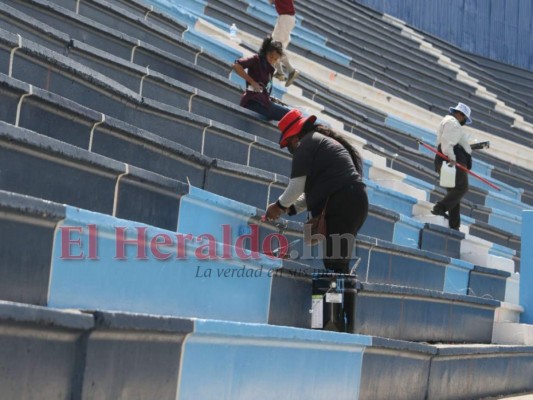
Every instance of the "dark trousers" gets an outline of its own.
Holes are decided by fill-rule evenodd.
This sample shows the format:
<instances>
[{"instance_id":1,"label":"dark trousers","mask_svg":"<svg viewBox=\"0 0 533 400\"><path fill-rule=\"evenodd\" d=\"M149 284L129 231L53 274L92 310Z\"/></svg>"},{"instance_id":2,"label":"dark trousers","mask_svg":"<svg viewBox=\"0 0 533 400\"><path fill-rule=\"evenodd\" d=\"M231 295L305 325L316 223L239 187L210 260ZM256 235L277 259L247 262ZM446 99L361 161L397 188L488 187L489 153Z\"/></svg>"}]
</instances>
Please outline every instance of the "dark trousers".
<instances>
[{"instance_id":1,"label":"dark trousers","mask_svg":"<svg viewBox=\"0 0 533 400\"><path fill-rule=\"evenodd\" d=\"M270 102L268 106L265 106L255 101L249 101L246 107L251 110L263 115L267 120L280 121L290 109L281 105L276 103Z\"/></svg>"},{"instance_id":2,"label":"dark trousers","mask_svg":"<svg viewBox=\"0 0 533 400\"><path fill-rule=\"evenodd\" d=\"M324 261L324 268L340 273L349 273L355 237L365 221L368 213L368 199L364 183L354 183L347 186L330 196L328 201L325 215L327 227L327 236L325 246ZM342 239L340 235L347 235Z\"/></svg>"},{"instance_id":3,"label":"dark trousers","mask_svg":"<svg viewBox=\"0 0 533 400\"><path fill-rule=\"evenodd\" d=\"M468 176L467 172L456 167L456 171L455 188L448 188L446 196L435 204L447 211L449 216L449 227L458 230L460 226L460 203L462 199L467 192L469 187L468 180Z\"/></svg>"}]
</instances>

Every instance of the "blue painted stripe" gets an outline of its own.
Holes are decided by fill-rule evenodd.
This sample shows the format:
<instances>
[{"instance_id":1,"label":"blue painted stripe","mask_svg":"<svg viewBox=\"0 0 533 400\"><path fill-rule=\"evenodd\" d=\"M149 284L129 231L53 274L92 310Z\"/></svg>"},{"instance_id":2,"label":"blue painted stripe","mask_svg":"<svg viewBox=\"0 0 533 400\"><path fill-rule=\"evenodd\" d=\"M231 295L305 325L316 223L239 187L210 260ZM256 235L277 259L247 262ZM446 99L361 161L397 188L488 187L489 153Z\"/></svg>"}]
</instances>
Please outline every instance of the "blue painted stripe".
<instances>
[{"instance_id":1,"label":"blue painted stripe","mask_svg":"<svg viewBox=\"0 0 533 400\"><path fill-rule=\"evenodd\" d=\"M415 137L422 140L428 144L435 145L437 137L435 132L415 125L407 121L393 115L388 115L385 120L385 125L403 132L410 134Z\"/></svg>"},{"instance_id":2,"label":"blue painted stripe","mask_svg":"<svg viewBox=\"0 0 533 400\"><path fill-rule=\"evenodd\" d=\"M461 216L461 223L462 225L469 226L475 223L477 221L473 218L468 216L462 215Z\"/></svg>"},{"instance_id":3,"label":"blue painted stripe","mask_svg":"<svg viewBox=\"0 0 533 400\"><path fill-rule=\"evenodd\" d=\"M475 178L470 179L470 185L473 186L478 187L482 189L487 190L492 194L493 193L511 201L519 201L523 192L523 189L514 187L498 180L483 174L478 174L482 177L490 181L500 187L501 191L495 189ZM474 160L473 165L477 164L477 160Z\"/></svg>"},{"instance_id":4,"label":"blue painted stripe","mask_svg":"<svg viewBox=\"0 0 533 400\"><path fill-rule=\"evenodd\" d=\"M277 18L277 14L274 8L269 8L265 5L261 3L256 4L252 4L247 7L246 13L272 26L272 28L275 26Z\"/></svg>"},{"instance_id":5,"label":"blue painted stripe","mask_svg":"<svg viewBox=\"0 0 533 400\"><path fill-rule=\"evenodd\" d=\"M520 300L520 305L525 308L521 316L521 323L533 324L533 290L531 290L531 282L533 282L533 246L530 244L533 243L533 211L525 211L522 216L523 222L521 253L520 288L519 292Z\"/></svg>"},{"instance_id":6,"label":"blue painted stripe","mask_svg":"<svg viewBox=\"0 0 533 400\"><path fill-rule=\"evenodd\" d=\"M251 8L256 8L262 10L265 14L273 16L277 18L278 15L274 6L265 1L257 0L251 0L242 2L249 5L248 9ZM296 12L296 26L298 27L302 25L303 17Z\"/></svg>"},{"instance_id":7,"label":"blue painted stripe","mask_svg":"<svg viewBox=\"0 0 533 400\"><path fill-rule=\"evenodd\" d=\"M388 209L394 210L399 213L411 217L413 205L417 203L417 199L407 195L389 189L376 184L368 179L364 179L364 181L367 186L367 192L369 196L369 199L372 204L376 204Z\"/></svg>"},{"instance_id":8,"label":"blue painted stripe","mask_svg":"<svg viewBox=\"0 0 533 400\"><path fill-rule=\"evenodd\" d=\"M521 232L521 228L522 222L517 216L496 209L492 209L492 211L489 215L488 223L493 226L519 236Z\"/></svg>"},{"instance_id":9,"label":"blue painted stripe","mask_svg":"<svg viewBox=\"0 0 533 400\"><path fill-rule=\"evenodd\" d=\"M196 319L194 330L195 334L242 337L264 339L272 338L289 342L300 342L304 341L308 342L333 344L340 345L349 345L372 346L372 337L367 335L351 334L318 330L306 329L260 324L242 323L227 321Z\"/></svg>"},{"instance_id":10,"label":"blue painted stripe","mask_svg":"<svg viewBox=\"0 0 533 400\"><path fill-rule=\"evenodd\" d=\"M364 347L372 343L369 337L351 337L356 335L317 331L267 326L236 324L232 326L211 321L198 321L195 325L195 332L189 335L185 341L182 362L184 368L180 373L177 398L215 400L234 400L260 397L263 400L273 400L289 398L337 398L357 400L359 396ZM209 376L209 385L204 381Z\"/></svg>"},{"instance_id":11,"label":"blue painted stripe","mask_svg":"<svg viewBox=\"0 0 533 400\"><path fill-rule=\"evenodd\" d=\"M164 0L150 0L147 2L164 11L177 20L186 24L190 29L183 34L183 39L189 42L201 47L217 56L221 59L227 62L232 62L236 59L242 57L242 53L204 34L198 33L194 29L199 17L201 17L217 26L225 31L229 31L229 26L217 20L204 15L204 10L207 3L201 0L187 0L177 5Z\"/></svg>"},{"instance_id":12,"label":"blue painted stripe","mask_svg":"<svg viewBox=\"0 0 533 400\"><path fill-rule=\"evenodd\" d=\"M470 263L460 259L450 258L450 264L447 265L446 270L444 286L444 292L456 294L461 294L465 295L468 293L469 277L469 272L475 267Z\"/></svg>"},{"instance_id":13,"label":"blue painted stripe","mask_svg":"<svg viewBox=\"0 0 533 400\"><path fill-rule=\"evenodd\" d=\"M276 83L274 83L272 87L272 96L276 98L282 99L283 97L287 92L287 88Z\"/></svg>"},{"instance_id":14,"label":"blue painted stripe","mask_svg":"<svg viewBox=\"0 0 533 400\"><path fill-rule=\"evenodd\" d=\"M404 215L400 214L400 219L395 223L394 230L393 239L393 243L403 246L414 248L420 248L420 231L424 228L424 223L422 223Z\"/></svg>"},{"instance_id":15,"label":"blue painted stripe","mask_svg":"<svg viewBox=\"0 0 533 400\"><path fill-rule=\"evenodd\" d=\"M523 210L530 209L531 206L516 200L497 193L489 192L485 199L485 205L488 207L499 209L519 217L521 216Z\"/></svg>"},{"instance_id":16,"label":"blue painted stripe","mask_svg":"<svg viewBox=\"0 0 533 400\"><path fill-rule=\"evenodd\" d=\"M516 255L516 251L513 249L494 243L493 242L491 249L489 249L489 254L511 259L512 257Z\"/></svg>"},{"instance_id":17,"label":"blue painted stripe","mask_svg":"<svg viewBox=\"0 0 533 400\"><path fill-rule=\"evenodd\" d=\"M82 242L81 246L74 246L73 250L77 255L81 251L88 255L88 239L87 224L98 224L98 260L75 260L61 259L61 229L55 234L50 285L49 306L61 308L100 309L190 317L197 317L267 323L270 299L271 271L281 267L280 260L271 260L263 256L258 261L243 261L235 257L233 248L231 260L199 261L193 253L204 243L190 243L186 248L187 259L176 259L176 241L169 247L159 249L172 256L168 261L159 261L149 249L144 260L136 259L136 246L126 247L125 260L117 259L115 227L125 227L129 229L128 239L135 236L135 227L146 228L148 244L157 234L165 234L174 239L176 233L125 220L83 210L67 207L67 216L61 226L80 226L84 231L79 237ZM223 247L218 243L215 250L220 257L223 253ZM239 277L245 273L248 277Z\"/></svg>"},{"instance_id":18,"label":"blue painted stripe","mask_svg":"<svg viewBox=\"0 0 533 400\"><path fill-rule=\"evenodd\" d=\"M200 47L216 56L220 59L224 61L229 63L233 63L237 59L242 57L243 53L236 50L201 33L199 33L193 29L191 29L184 34L184 39Z\"/></svg>"},{"instance_id":19,"label":"blue painted stripe","mask_svg":"<svg viewBox=\"0 0 533 400\"><path fill-rule=\"evenodd\" d=\"M365 159L363 163L363 173L365 177L369 177L370 175L370 169L371 169L373 164L371 160L369 160Z\"/></svg>"},{"instance_id":20,"label":"blue painted stripe","mask_svg":"<svg viewBox=\"0 0 533 400\"><path fill-rule=\"evenodd\" d=\"M298 45L330 60L349 67L352 60L352 58L342 53L324 46L305 37L297 35L293 35L292 42Z\"/></svg>"},{"instance_id":21,"label":"blue painted stripe","mask_svg":"<svg viewBox=\"0 0 533 400\"><path fill-rule=\"evenodd\" d=\"M190 194L181 198L178 225L179 232L186 232L196 236L206 233L212 233L218 242L224 242L224 235L223 226L230 227L231 240L234 244L238 237L251 232L248 222L250 217L256 215L257 209L253 207L228 199L197 188L191 187Z\"/></svg>"},{"instance_id":22,"label":"blue painted stripe","mask_svg":"<svg viewBox=\"0 0 533 400\"><path fill-rule=\"evenodd\" d=\"M475 161L474 159L472 170L473 171L479 174L486 175L484 176L490 177L491 173L494 168L494 166L476 158L475 159L475 155L474 154Z\"/></svg>"},{"instance_id":23,"label":"blue painted stripe","mask_svg":"<svg viewBox=\"0 0 533 400\"><path fill-rule=\"evenodd\" d=\"M303 37L305 37L310 41L315 42L321 45L326 46L327 46L327 38L320 34L310 30L310 29L300 26L297 24L294 30L295 33Z\"/></svg>"},{"instance_id":24,"label":"blue painted stripe","mask_svg":"<svg viewBox=\"0 0 533 400\"><path fill-rule=\"evenodd\" d=\"M201 0L180 0L178 4L175 3L171 5L178 8L184 8L193 12L197 14L204 14L205 7L207 6L207 1ZM169 2L165 0L149 0L157 4L163 5L167 5Z\"/></svg>"}]
</instances>

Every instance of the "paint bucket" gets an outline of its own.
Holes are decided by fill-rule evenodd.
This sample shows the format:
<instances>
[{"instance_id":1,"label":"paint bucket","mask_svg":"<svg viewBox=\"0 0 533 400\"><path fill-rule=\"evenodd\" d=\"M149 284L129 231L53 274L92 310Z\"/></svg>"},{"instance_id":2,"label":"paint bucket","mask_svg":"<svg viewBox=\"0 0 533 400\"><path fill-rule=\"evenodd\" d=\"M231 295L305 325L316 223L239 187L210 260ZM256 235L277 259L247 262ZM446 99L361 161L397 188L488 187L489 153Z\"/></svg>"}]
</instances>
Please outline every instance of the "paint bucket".
<instances>
[{"instance_id":1,"label":"paint bucket","mask_svg":"<svg viewBox=\"0 0 533 400\"><path fill-rule=\"evenodd\" d=\"M440 173L440 186L446 188L451 188L455 187L456 170L456 166L451 166L447 163L443 163Z\"/></svg>"},{"instance_id":2,"label":"paint bucket","mask_svg":"<svg viewBox=\"0 0 533 400\"><path fill-rule=\"evenodd\" d=\"M311 328L318 329L341 332L354 332L356 295L360 285L355 276L351 275L330 273L313 274L312 308Z\"/></svg>"}]
</instances>

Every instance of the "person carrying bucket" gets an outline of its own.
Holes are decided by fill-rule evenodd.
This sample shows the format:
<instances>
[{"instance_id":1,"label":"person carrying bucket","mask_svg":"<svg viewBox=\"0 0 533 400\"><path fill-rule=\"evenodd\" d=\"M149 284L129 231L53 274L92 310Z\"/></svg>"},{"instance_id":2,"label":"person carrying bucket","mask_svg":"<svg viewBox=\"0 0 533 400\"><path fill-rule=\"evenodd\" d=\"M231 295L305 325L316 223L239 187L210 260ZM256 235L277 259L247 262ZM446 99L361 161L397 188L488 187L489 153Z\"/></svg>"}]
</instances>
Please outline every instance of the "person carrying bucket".
<instances>
[{"instance_id":1,"label":"person carrying bucket","mask_svg":"<svg viewBox=\"0 0 533 400\"><path fill-rule=\"evenodd\" d=\"M437 202L431 210L432 214L447 217L449 221L449 228L459 230L460 226L460 203L462 199L468 191L469 187L468 178L468 172L456 167L456 163L460 163L469 170L472 168L471 147L468 142L468 134L462 126L472 124L471 113L471 109L466 105L462 103L458 103L457 107L449 107L450 115L445 116L442 120L437 131L438 138L437 141L439 151L449 158L448 167L454 167L455 177L455 184L451 187L446 187L447 193L442 200ZM444 159L437 154L434 160L435 171L441 175L445 173L443 166Z\"/></svg>"}]
</instances>

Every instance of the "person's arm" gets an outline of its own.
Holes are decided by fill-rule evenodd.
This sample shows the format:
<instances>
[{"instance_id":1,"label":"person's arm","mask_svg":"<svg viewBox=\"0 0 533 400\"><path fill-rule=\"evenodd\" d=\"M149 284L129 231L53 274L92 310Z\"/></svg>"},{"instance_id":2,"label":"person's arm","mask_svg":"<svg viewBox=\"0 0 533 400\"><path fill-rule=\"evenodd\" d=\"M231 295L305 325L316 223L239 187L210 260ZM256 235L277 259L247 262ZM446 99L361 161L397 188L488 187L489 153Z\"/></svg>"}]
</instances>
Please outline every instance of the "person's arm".
<instances>
[{"instance_id":1,"label":"person's arm","mask_svg":"<svg viewBox=\"0 0 533 400\"><path fill-rule=\"evenodd\" d=\"M290 207L288 213L290 216L295 215L306 210L307 210L307 206L305 193L303 193Z\"/></svg>"},{"instance_id":2,"label":"person's arm","mask_svg":"<svg viewBox=\"0 0 533 400\"><path fill-rule=\"evenodd\" d=\"M442 134L441 139L441 145L442 153L448 157L455 164L456 159L453 148L459 141L463 135L462 129L458 122L450 121L444 125Z\"/></svg>"},{"instance_id":3,"label":"person's arm","mask_svg":"<svg viewBox=\"0 0 533 400\"><path fill-rule=\"evenodd\" d=\"M280 202L283 207L288 208L297 201L304 192L305 188L306 179L305 175L300 177L290 179L289 184L283 194L279 197L278 201Z\"/></svg>"},{"instance_id":4,"label":"person's arm","mask_svg":"<svg viewBox=\"0 0 533 400\"><path fill-rule=\"evenodd\" d=\"M302 176L303 177L291 178L287 187L284 192L275 203L270 204L267 209L266 218L269 220L276 220L294 204L302 195L304 191L305 187L306 177Z\"/></svg>"},{"instance_id":5,"label":"person's arm","mask_svg":"<svg viewBox=\"0 0 533 400\"><path fill-rule=\"evenodd\" d=\"M262 85L257 82L251 77L248 74L240 63L236 62L233 65L233 70L251 86L253 87L256 92L261 92L264 90L263 89Z\"/></svg>"},{"instance_id":6,"label":"person's arm","mask_svg":"<svg viewBox=\"0 0 533 400\"><path fill-rule=\"evenodd\" d=\"M468 133L464 133L458 143L468 154L471 154L472 153L472 149L469 142L470 138L470 136Z\"/></svg>"}]
</instances>

